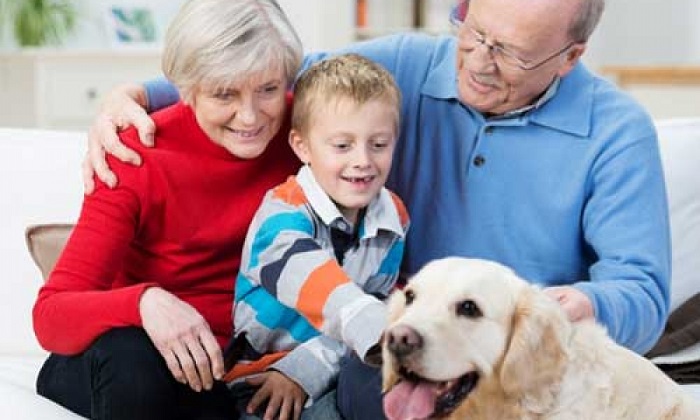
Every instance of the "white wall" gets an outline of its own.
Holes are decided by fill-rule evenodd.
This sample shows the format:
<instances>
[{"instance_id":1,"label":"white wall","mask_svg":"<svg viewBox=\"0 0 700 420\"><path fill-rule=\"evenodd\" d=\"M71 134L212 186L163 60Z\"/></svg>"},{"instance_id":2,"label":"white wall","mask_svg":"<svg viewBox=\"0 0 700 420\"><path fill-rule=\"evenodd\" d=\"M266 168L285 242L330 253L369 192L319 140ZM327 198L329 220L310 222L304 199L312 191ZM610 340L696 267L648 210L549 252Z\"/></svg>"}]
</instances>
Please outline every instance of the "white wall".
<instances>
[{"instance_id":1,"label":"white wall","mask_svg":"<svg viewBox=\"0 0 700 420\"><path fill-rule=\"evenodd\" d=\"M354 8L355 0L278 0L296 29L307 51L336 48L345 45L353 40L354 32L355 12ZM117 3L128 5L143 4L152 8L155 13L156 25L162 37L169 22L176 13L179 7L185 0L74 0L80 14L75 32L66 39L63 45L67 48L110 48L110 41L105 16L108 5ZM17 48L11 34L11 27L0 28L0 50L9 50Z\"/></svg>"},{"instance_id":2,"label":"white wall","mask_svg":"<svg viewBox=\"0 0 700 420\"><path fill-rule=\"evenodd\" d=\"M594 69L609 65L700 65L700 24L700 0L607 0L606 11L599 27L590 42L584 61ZM347 44L355 38L355 0L278 0L297 30L307 51L336 48ZM163 33L168 23L184 0L74 0L82 12L76 32L65 41L66 48L109 48L110 42L104 17L106 5L121 1L125 4L147 4L156 11L157 25ZM700 114L700 95L683 88L678 92L666 89L662 92L655 88L643 90L634 94L656 116ZM9 28L0 28L6 34L0 41L0 49L11 49L16 48L8 36ZM412 7L410 0L392 0L395 9L404 3L406 8ZM457 0L424 0L430 3L448 2ZM439 16L431 16L432 21L440 22Z\"/></svg>"},{"instance_id":3,"label":"white wall","mask_svg":"<svg viewBox=\"0 0 700 420\"><path fill-rule=\"evenodd\" d=\"M300 37L306 51L324 50L337 48L348 44L354 39L355 11L355 0L278 0L280 5L288 16Z\"/></svg>"},{"instance_id":4,"label":"white wall","mask_svg":"<svg viewBox=\"0 0 700 420\"><path fill-rule=\"evenodd\" d=\"M160 34L163 34L171 17L176 13L179 6L185 0L72 0L79 10L79 15L74 33L68 36L62 45L68 48L100 49L110 47L110 39L106 22L106 11L109 5L119 4L128 5L143 4L151 7L154 12L155 23ZM8 50L17 48L16 44L12 37L10 24L2 30L2 36L0 40L0 49Z\"/></svg>"},{"instance_id":5,"label":"white wall","mask_svg":"<svg viewBox=\"0 0 700 420\"><path fill-rule=\"evenodd\" d=\"M599 28L591 40L585 61L595 67L602 65L700 64L700 24L700 0L607 0L606 10ZM329 49L344 45L353 39L355 17L354 6L355 0L278 0L300 35L307 50ZM126 4L147 4L157 12L158 25L163 31L183 0L74 0L82 12L76 33L66 40L65 47L92 48L102 48L110 46L104 18L104 10L107 4L118 2ZM13 48L13 42L6 34L0 41L0 49ZM407 0L403 0L408 8L411 3Z\"/></svg>"},{"instance_id":6,"label":"white wall","mask_svg":"<svg viewBox=\"0 0 700 420\"><path fill-rule=\"evenodd\" d=\"M586 62L594 66L607 65L649 65L700 64L700 20L700 0L607 0L605 13L601 22L589 45L589 50L586 55Z\"/></svg>"},{"instance_id":7,"label":"white wall","mask_svg":"<svg viewBox=\"0 0 700 420\"><path fill-rule=\"evenodd\" d=\"M600 25L589 44L589 49L583 60L593 68L612 65L629 66L700 66L700 12L700 0L607 0L606 10ZM700 117L700 86L666 85L630 85L625 89L643 105L654 118L685 117Z\"/></svg>"}]
</instances>

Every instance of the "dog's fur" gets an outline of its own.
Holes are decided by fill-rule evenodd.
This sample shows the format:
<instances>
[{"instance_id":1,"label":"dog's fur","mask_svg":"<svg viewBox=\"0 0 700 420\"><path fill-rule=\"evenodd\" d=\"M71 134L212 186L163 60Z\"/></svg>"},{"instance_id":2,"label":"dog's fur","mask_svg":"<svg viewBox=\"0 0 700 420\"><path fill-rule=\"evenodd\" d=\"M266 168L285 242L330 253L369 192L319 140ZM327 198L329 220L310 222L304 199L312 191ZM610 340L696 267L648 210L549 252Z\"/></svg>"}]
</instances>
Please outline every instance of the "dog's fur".
<instances>
[{"instance_id":1,"label":"dog's fur","mask_svg":"<svg viewBox=\"0 0 700 420\"><path fill-rule=\"evenodd\" d=\"M466 398L448 403L451 407L438 414L454 419L582 420L625 419L700 419L697 403L648 360L612 342L602 327L591 321L570 323L559 306L536 286L530 285L504 266L487 261L452 257L432 262L411 279L405 289L392 294L389 305L389 325L385 333L383 348L383 388L388 393L402 381L427 379L438 395L468 372L478 372L478 381ZM385 395L385 408L390 419L412 418L405 408L416 401L407 391L393 401L394 409L387 408L390 395Z\"/></svg>"}]
</instances>

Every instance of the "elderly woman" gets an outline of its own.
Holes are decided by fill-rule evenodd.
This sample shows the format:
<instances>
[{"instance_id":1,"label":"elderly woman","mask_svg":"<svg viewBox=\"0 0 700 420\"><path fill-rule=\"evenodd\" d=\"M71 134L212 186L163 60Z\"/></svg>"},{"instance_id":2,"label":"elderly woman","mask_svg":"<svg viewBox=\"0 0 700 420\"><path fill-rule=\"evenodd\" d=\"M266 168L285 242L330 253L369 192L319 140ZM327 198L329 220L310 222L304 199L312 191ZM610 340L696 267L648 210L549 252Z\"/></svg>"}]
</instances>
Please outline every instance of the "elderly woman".
<instances>
[{"instance_id":1,"label":"elderly woman","mask_svg":"<svg viewBox=\"0 0 700 420\"><path fill-rule=\"evenodd\" d=\"M298 417L307 394L291 379L277 372L268 372L257 378L258 391L250 403L232 394L221 380L225 372L222 351L232 334L231 319L234 283L246 230L265 191L295 172L299 165L287 143L289 97L287 89L299 69L302 56L301 42L274 0L199 0L186 3L167 32L162 64L165 75L178 88L182 101L153 115L157 150L140 146L135 129L123 130L119 139L139 152L144 160L140 169L111 158L109 162L120 182L114 190L97 181L95 193L86 196L76 228L46 285L40 290L33 312L35 332L42 346L51 352L38 377L38 393L84 416L94 418L153 419L238 418L235 405L253 410L267 400L266 417Z\"/></svg>"}]
</instances>

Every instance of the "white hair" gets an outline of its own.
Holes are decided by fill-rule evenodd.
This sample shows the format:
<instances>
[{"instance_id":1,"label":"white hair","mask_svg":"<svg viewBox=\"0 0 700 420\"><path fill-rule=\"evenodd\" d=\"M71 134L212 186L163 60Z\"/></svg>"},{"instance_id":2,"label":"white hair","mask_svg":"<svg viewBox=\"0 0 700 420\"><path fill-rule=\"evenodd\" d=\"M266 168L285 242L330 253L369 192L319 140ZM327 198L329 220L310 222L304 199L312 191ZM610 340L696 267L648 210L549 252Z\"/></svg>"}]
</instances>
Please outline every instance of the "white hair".
<instances>
[{"instance_id":1,"label":"white hair","mask_svg":"<svg viewBox=\"0 0 700 420\"><path fill-rule=\"evenodd\" d=\"M592 34L599 22L603 13L605 6L605 0L584 0L580 3L578 12L574 17L573 21L569 29L569 35L571 39L577 42L587 42L589 38Z\"/></svg>"},{"instance_id":2,"label":"white hair","mask_svg":"<svg viewBox=\"0 0 700 420\"><path fill-rule=\"evenodd\" d=\"M299 38L286 16L275 0L189 0L182 7L170 25L167 31L162 59L162 69L166 77L178 88L183 99L189 101L195 87L203 83L227 86L247 78L254 74L272 69L282 70L289 84L293 81L300 67L303 51Z\"/></svg>"}]
</instances>

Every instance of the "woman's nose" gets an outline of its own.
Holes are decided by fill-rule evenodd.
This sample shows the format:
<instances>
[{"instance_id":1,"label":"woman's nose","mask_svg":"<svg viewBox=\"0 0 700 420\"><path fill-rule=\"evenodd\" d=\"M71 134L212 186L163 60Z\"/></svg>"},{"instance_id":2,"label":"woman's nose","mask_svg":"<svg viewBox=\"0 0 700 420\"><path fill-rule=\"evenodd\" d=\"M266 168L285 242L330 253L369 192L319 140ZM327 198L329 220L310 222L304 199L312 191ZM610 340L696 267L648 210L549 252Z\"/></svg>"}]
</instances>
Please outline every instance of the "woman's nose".
<instances>
[{"instance_id":1,"label":"woman's nose","mask_svg":"<svg viewBox=\"0 0 700 420\"><path fill-rule=\"evenodd\" d=\"M242 100L239 108L237 111L237 117L242 123L247 124L254 124L256 120L257 108L255 102L252 100Z\"/></svg>"}]
</instances>

